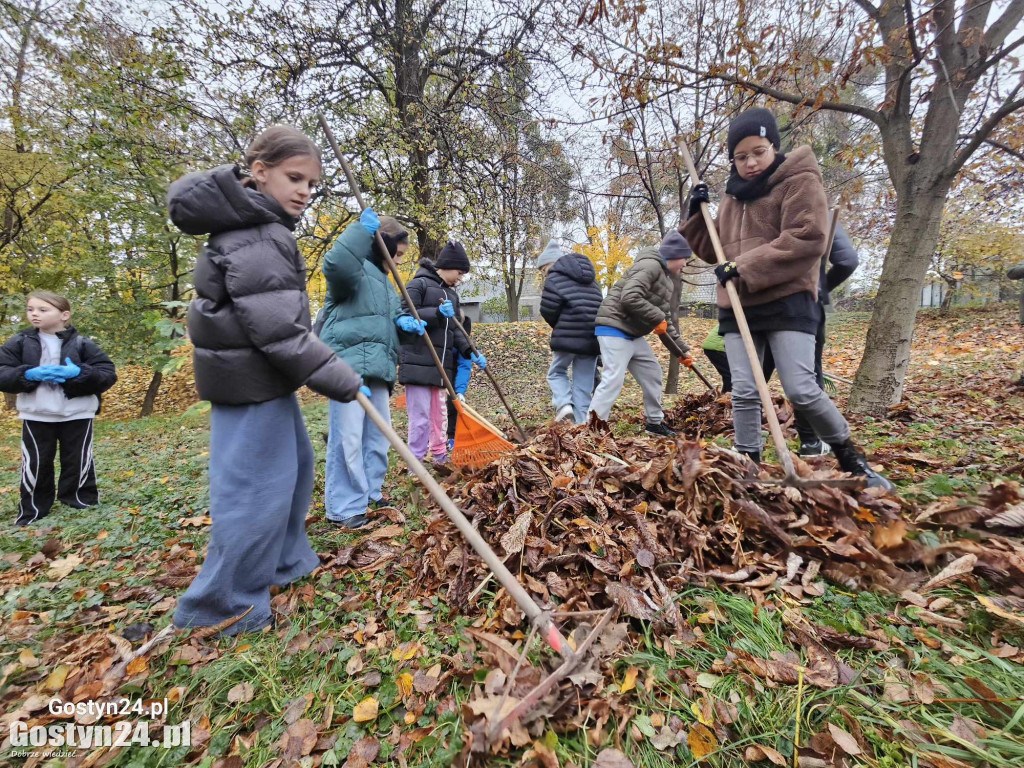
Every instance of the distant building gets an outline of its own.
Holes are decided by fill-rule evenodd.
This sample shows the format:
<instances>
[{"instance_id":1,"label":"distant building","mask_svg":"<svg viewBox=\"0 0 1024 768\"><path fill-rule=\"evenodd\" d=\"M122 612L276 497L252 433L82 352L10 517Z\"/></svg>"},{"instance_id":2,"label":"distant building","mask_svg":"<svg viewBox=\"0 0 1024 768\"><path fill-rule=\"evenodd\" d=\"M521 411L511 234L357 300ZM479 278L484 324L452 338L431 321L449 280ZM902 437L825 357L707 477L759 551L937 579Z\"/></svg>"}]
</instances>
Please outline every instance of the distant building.
<instances>
[{"instance_id":1,"label":"distant building","mask_svg":"<svg viewBox=\"0 0 1024 768\"><path fill-rule=\"evenodd\" d=\"M463 312L474 322L504 322L508 320L507 302L504 284L500 276L473 275L472 273L460 287L459 292ZM536 270L528 266L519 303L519 316L521 320L535 320L540 318L539 310L540 306L541 285Z\"/></svg>"},{"instance_id":2,"label":"distant building","mask_svg":"<svg viewBox=\"0 0 1024 768\"><path fill-rule=\"evenodd\" d=\"M716 318L716 292L717 281L713 269L701 262L690 262L682 273L682 289L680 297L680 314L684 316L691 316L707 318Z\"/></svg>"}]
</instances>

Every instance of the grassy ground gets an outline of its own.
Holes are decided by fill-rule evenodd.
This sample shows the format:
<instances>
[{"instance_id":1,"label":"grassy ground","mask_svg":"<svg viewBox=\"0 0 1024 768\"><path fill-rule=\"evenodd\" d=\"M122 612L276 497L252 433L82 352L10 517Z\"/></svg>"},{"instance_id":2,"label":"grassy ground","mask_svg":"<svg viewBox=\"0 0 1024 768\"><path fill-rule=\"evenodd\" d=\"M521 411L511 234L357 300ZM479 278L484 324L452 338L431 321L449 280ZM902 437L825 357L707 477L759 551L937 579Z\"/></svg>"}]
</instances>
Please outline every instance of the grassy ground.
<instances>
[{"instance_id":1,"label":"grassy ground","mask_svg":"<svg viewBox=\"0 0 1024 768\"><path fill-rule=\"evenodd\" d=\"M983 581L929 594L964 606L954 625L938 623L896 596L853 594L829 585L820 598L798 602L779 592L766 602L714 589L691 588L676 597L694 635L672 642L639 624L603 670L602 705L539 728L522 747L502 750L489 764L590 765L603 748L618 747L638 766L696 765L729 766L776 757L793 764L794 747L818 738L830 766L1024 765L1024 675L1021 626L992 616L973 600ZM467 748L466 707L493 662L467 630L486 626L494 595L485 589L472 615L454 615L440 597L417 603L402 598L401 580L414 579L420 559L407 543L430 509L397 460L385 486L397 509L393 520L362 535L343 533L322 519L323 457L326 407L312 398L304 409L318 459L317 487L307 529L325 567L276 596L277 631L217 641L180 638L132 665L109 695L171 701L167 723L192 722L192 746L169 749L103 747L27 764L154 766L366 765L371 752L379 765L451 766ZM0 443L0 709L47 725L46 699L99 696L103 677L117 660L115 635L138 642L170 621L174 604L207 542L207 417L194 413L98 424L96 450L103 501L85 512L58 508L45 526L14 529L19 456L17 436L9 429ZM954 321L925 315L915 337L906 407L884 420L857 419L856 432L911 500L973 499L993 480L1018 480L1024 463L1024 391L1017 389L1024 340L1010 309L960 314ZM853 640L837 654L853 674L831 689L758 680L731 663L739 651L764 659L789 651L796 615ZM481 326L477 339L528 424L547 418L546 335L540 325ZM832 322L826 368L839 376L853 377L867 318L847 315ZM380 561L346 562L346 548L376 535ZM496 401L477 375L469 399L501 421ZM711 323L688 319L683 334L697 348ZM630 383L616 414L626 416L639 404L639 391ZM618 431L638 432L636 423L616 418ZM4 746L0 762L23 763ZM395 410L395 425L404 433L404 413ZM684 379L684 391L698 392L696 383Z\"/></svg>"}]
</instances>

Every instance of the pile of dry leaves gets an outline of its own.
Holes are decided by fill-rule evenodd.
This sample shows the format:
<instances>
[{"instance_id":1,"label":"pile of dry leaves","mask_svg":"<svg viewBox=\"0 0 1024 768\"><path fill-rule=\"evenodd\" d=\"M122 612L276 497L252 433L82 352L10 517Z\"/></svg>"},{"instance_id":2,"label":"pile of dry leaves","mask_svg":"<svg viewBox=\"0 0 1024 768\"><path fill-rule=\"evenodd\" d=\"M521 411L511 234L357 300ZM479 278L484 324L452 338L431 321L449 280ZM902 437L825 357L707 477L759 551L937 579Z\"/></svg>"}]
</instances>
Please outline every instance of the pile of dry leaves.
<instances>
[{"instance_id":1,"label":"pile of dry leaves","mask_svg":"<svg viewBox=\"0 0 1024 768\"><path fill-rule=\"evenodd\" d=\"M669 597L688 583L714 581L754 589L779 588L798 598L822 593L822 576L852 589L874 589L897 593L920 587L930 579L922 567L934 568L967 554L974 558L970 570L1024 595L1024 549L1017 541L994 534L985 523L1010 527L1022 505L1018 486L999 484L989 495L988 506L925 511L914 519L915 510L902 500L873 491L846 491L830 486L797 489L756 482L780 477L779 469L765 466L758 472L746 459L730 451L696 442L613 437L604 426L576 427L552 423L539 431L530 443L471 476L449 478L449 492L542 605L558 605L560 610L592 610L617 605L625 615L671 627L681 621ZM416 588L426 595L445 590L451 603L465 608L487 572L444 516L438 513L416 537L415 548L424 554ZM815 466L796 460L799 475L810 478L838 477L827 460ZM986 529L983 538L960 536L960 527L975 524ZM917 540L921 527L931 528L930 547ZM718 404L708 402L708 412L713 420Z\"/></svg>"},{"instance_id":2,"label":"pile of dry leaves","mask_svg":"<svg viewBox=\"0 0 1024 768\"><path fill-rule=\"evenodd\" d=\"M687 439L615 438L603 423L586 427L551 424L501 460L468 477L456 474L446 479L448 491L541 606L561 612L599 611L616 605L622 618L641 620L661 635L668 652L673 642L695 642L700 630L672 599L689 585L712 582L746 590L762 603L789 604L824 594L824 578L854 590L869 589L895 593L915 608L918 619L940 627L964 627L953 601L927 593L957 581L971 582L983 577L999 585L1011 607L1024 604L1024 545L1002 534L1024 522L1024 495L1016 483L998 483L987 491L983 504L936 503L924 509L873 490L844 490L830 486L795 489L767 482L781 477L781 469L765 466L759 469L734 452ZM491 631L488 679L466 705L465 713L474 750L533 745L528 755L547 766L539 722L556 723L569 730L583 722L600 725L612 718L625 725L630 713L613 711L618 699L597 695L608 682L612 662L630 624L616 624L601 637L586 665L571 676L577 694L546 697L523 722L501 733L498 743L484 736L540 679L540 669L518 665L518 652L501 635L522 628L523 615L501 591L498 609L475 623ZM796 613L789 623L793 648L805 650L806 662L795 651L768 659L737 652L711 673L739 672L774 685L805 683L827 689L850 684L854 672L826 648L886 646L884 632L855 638L823 627L811 627ZM414 549L423 556L410 590L425 598L439 593L468 614L489 580L488 571L440 512L413 536ZM653 745L686 742L693 755L706 754L727 734L665 722L648 735ZM710 434L728 415L727 406L707 395L685 418L675 414L675 425L692 434ZM797 460L798 475L819 479L840 477L826 459L813 465ZM843 740L854 750L858 741L834 725L830 750ZM981 603L993 614L1010 616L999 600ZM758 746L749 759L763 759L771 748ZM727 712L711 718L722 727L731 722ZM695 669L684 683L700 687Z\"/></svg>"}]
</instances>

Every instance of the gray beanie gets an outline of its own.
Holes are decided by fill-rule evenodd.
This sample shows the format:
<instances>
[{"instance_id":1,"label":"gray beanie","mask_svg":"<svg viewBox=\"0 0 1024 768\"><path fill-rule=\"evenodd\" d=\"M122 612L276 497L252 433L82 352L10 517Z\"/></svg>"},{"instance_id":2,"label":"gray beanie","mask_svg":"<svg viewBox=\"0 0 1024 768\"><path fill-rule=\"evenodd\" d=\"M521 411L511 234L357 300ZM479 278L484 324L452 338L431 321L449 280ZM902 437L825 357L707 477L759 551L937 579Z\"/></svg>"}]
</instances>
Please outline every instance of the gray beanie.
<instances>
[{"instance_id":1,"label":"gray beanie","mask_svg":"<svg viewBox=\"0 0 1024 768\"><path fill-rule=\"evenodd\" d=\"M667 261L681 259L686 259L692 256L692 250L685 238L677 231L673 229L669 231L664 238L659 248L660 255Z\"/></svg>"},{"instance_id":2,"label":"gray beanie","mask_svg":"<svg viewBox=\"0 0 1024 768\"><path fill-rule=\"evenodd\" d=\"M555 263L559 259L564 255L557 239L552 238L548 243L544 250L537 258L536 265L538 268Z\"/></svg>"}]
</instances>

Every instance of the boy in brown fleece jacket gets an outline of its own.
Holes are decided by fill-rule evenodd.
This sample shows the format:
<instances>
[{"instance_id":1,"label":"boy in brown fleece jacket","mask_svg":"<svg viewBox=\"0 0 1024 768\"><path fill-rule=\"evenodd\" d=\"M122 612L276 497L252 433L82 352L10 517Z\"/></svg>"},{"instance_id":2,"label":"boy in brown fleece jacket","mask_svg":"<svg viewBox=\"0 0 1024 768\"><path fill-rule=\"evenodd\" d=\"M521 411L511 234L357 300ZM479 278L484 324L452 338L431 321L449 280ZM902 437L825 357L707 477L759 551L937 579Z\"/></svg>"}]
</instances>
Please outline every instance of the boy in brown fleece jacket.
<instances>
[{"instance_id":1,"label":"boy in brown fleece jacket","mask_svg":"<svg viewBox=\"0 0 1024 768\"><path fill-rule=\"evenodd\" d=\"M822 440L829 442L843 470L867 478L869 487L892 487L887 479L873 471L851 440L849 424L816 382L814 367L815 332L822 320L818 294L820 263L826 246L827 201L820 171L811 147L798 147L787 155L780 153L780 135L774 116L766 109L750 109L734 119L728 130L728 153L733 163L724 198L720 202L716 226L728 262L714 268L720 284L717 290L720 326L730 364L736 449L759 463L761 448L761 405L753 374L725 288L730 279L735 283L760 358L767 347L772 351L785 394ZM717 262L699 203L709 201L707 185L699 184L690 192L689 217L679 228L699 258L709 263Z\"/></svg>"}]
</instances>

